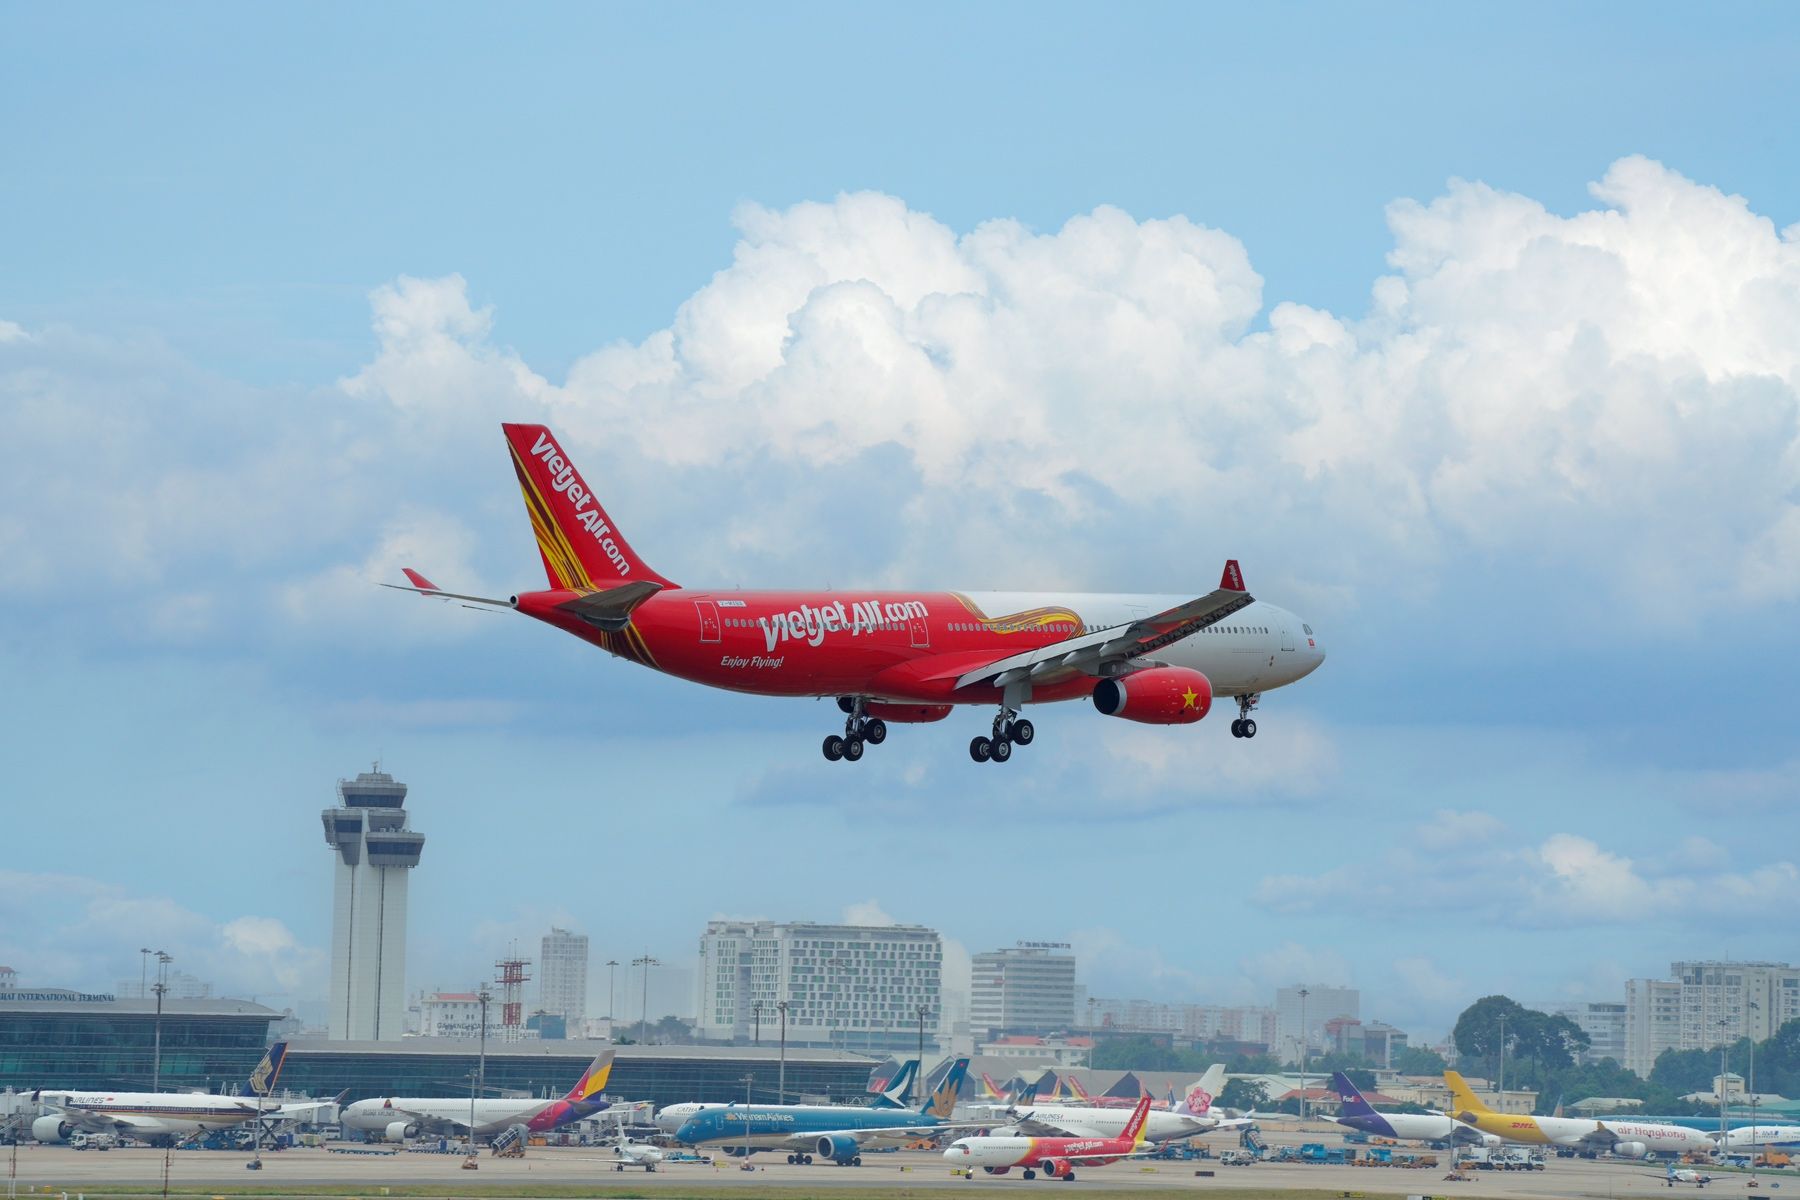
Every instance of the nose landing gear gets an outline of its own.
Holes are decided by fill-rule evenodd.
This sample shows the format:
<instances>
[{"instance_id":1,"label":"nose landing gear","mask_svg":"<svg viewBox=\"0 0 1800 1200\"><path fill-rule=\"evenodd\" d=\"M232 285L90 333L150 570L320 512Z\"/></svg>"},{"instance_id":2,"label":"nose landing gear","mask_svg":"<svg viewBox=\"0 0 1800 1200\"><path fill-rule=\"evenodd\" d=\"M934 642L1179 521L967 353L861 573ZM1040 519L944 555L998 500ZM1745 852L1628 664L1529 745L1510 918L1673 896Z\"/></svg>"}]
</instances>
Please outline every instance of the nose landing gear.
<instances>
[{"instance_id":1,"label":"nose landing gear","mask_svg":"<svg viewBox=\"0 0 1800 1200\"><path fill-rule=\"evenodd\" d=\"M838 698L838 705L847 715L844 735L831 735L825 738L822 747L823 757L832 762L842 760L854 762L861 760L866 745L881 745L885 740L888 732L884 720L866 716L864 697L846 697Z\"/></svg>"}]
</instances>

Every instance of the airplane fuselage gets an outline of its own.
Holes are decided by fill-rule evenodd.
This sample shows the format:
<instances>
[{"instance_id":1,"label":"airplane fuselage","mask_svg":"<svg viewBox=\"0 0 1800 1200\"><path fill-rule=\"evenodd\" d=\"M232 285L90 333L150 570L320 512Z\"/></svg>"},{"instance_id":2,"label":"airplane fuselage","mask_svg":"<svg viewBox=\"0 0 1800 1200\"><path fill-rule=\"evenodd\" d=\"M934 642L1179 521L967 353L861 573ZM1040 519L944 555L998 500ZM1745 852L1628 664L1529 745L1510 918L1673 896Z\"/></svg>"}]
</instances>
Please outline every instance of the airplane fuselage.
<instances>
[{"instance_id":1,"label":"airplane fuselage","mask_svg":"<svg viewBox=\"0 0 1800 1200\"><path fill-rule=\"evenodd\" d=\"M708 686L763 695L812 696L863 695L879 701L933 705L996 702L999 688L956 686L958 675L995 659L1130 623L1181 604L1187 597L1161 595L1042 593L717 591L678 588L657 593L632 611L628 626L615 632L597 628L561 605L571 592L526 593L518 597L518 609L627 659ZM1307 624L1285 609L1257 600L1208 629L1156 652L1157 661L1198 670L1210 679L1215 694L1240 695L1279 687L1305 677L1323 661L1323 649ZM1098 680L1082 675L1032 690L1033 703L1087 697Z\"/></svg>"}]
</instances>

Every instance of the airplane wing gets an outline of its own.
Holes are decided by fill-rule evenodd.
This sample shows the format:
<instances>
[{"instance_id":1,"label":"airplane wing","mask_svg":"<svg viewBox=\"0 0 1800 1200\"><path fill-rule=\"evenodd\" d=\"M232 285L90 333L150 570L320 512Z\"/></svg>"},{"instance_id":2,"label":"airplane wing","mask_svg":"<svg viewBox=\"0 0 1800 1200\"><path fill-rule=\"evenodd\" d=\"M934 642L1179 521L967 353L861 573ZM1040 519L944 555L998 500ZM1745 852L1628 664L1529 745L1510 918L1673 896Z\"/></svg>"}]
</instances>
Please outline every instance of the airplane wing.
<instances>
[{"instance_id":1,"label":"airplane wing","mask_svg":"<svg viewBox=\"0 0 1800 1200\"><path fill-rule=\"evenodd\" d=\"M911 1140L919 1137L958 1130L991 1128L995 1122L975 1122L938 1123L871 1128L815 1131L791 1134L784 1139L784 1144L799 1148L809 1148L823 1138L847 1138L862 1146L888 1139Z\"/></svg>"},{"instance_id":2,"label":"airplane wing","mask_svg":"<svg viewBox=\"0 0 1800 1200\"><path fill-rule=\"evenodd\" d=\"M1056 1119L1053 1114L1033 1113L1020 1116L1014 1123L1017 1129L1029 1136L1050 1137L1106 1138L1116 1135L1074 1122Z\"/></svg>"},{"instance_id":3,"label":"airplane wing","mask_svg":"<svg viewBox=\"0 0 1800 1200\"><path fill-rule=\"evenodd\" d=\"M1151 1156L1159 1152L1159 1147L1146 1146L1135 1150L1122 1152L1118 1151L1076 1155L1056 1155L1071 1163L1093 1162L1102 1164L1126 1158Z\"/></svg>"},{"instance_id":4,"label":"airplane wing","mask_svg":"<svg viewBox=\"0 0 1800 1200\"><path fill-rule=\"evenodd\" d=\"M1059 682L1077 674L1104 675L1117 672L1120 665L1145 656L1205 629L1254 602L1254 598L1244 589L1237 560L1226 562L1219 587L1210 593L1154 615L1094 633L1072 637L1050 645L1001 658L961 674L955 683L958 689L976 685L1003 687L1022 682L1045 684Z\"/></svg>"}]
</instances>

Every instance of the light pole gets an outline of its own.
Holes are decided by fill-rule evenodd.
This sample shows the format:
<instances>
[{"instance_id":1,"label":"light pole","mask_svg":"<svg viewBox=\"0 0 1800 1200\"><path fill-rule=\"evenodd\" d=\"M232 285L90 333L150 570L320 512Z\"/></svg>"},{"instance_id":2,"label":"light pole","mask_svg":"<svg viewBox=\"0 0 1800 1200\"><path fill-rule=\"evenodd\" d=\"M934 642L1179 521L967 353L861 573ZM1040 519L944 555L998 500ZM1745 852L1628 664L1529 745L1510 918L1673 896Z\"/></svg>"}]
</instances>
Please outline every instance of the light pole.
<instances>
[{"instance_id":1,"label":"light pole","mask_svg":"<svg viewBox=\"0 0 1800 1200\"><path fill-rule=\"evenodd\" d=\"M776 1006L780 1019L780 1048L778 1086L778 1104L785 1104L785 1049L786 1023L789 1004L788 1000L784 999L777 1002Z\"/></svg>"},{"instance_id":2,"label":"light pole","mask_svg":"<svg viewBox=\"0 0 1800 1200\"><path fill-rule=\"evenodd\" d=\"M614 984L616 969L619 964L618 960L608 960L605 964L609 972L609 996L607 1017L608 1023L608 1040L614 1040Z\"/></svg>"},{"instance_id":3,"label":"light pole","mask_svg":"<svg viewBox=\"0 0 1800 1200\"><path fill-rule=\"evenodd\" d=\"M480 1012L477 1070L472 1080L468 1146L469 1155L472 1159L476 1155L475 1136L477 1095L485 1091L485 1042L488 1023L488 1009L492 995L487 985L483 982L477 994Z\"/></svg>"},{"instance_id":4,"label":"light pole","mask_svg":"<svg viewBox=\"0 0 1800 1200\"><path fill-rule=\"evenodd\" d=\"M147 978L147 966L150 956L159 952L148 948L140 948L140 998L148 998L149 994Z\"/></svg>"},{"instance_id":5,"label":"light pole","mask_svg":"<svg viewBox=\"0 0 1800 1200\"><path fill-rule=\"evenodd\" d=\"M753 1045L760 1046L760 1018L764 1005L759 1001L755 1001L751 1004L753 1019Z\"/></svg>"},{"instance_id":6,"label":"light pole","mask_svg":"<svg viewBox=\"0 0 1800 1200\"><path fill-rule=\"evenodd\" d=\"M167 974L167 965L172 962L172 957L163 951L159 950L155 952L158 963L158 981L153 987L156 1000L153 1051L153 1081L151 1090L155 1092L160 1090L160 1049L162 1014L164 997L168 989L166 982Z\"/></svg>"},{"instance_id":7,"label":"light pole","mask_svg":"<svg viewBox=\"0 0 1800 1200\"><path fill-rule=\"evenodd\" d=\"M1504 1071L1506 1047L1505 1029L1506 1017L1503 1012L1499 1018L1499 1047L1497 1089L1497 1101L1499 1109L1503 1114L1506 1110L1504 1084Z\"/></svg>"},{"instance_id":8,"label":"light pole","mask_svg":"<svg viewBox=\"0 0 1800 1200\"><path fill-rule=\"evenodd\" d=\"M633 959L631 965L642 968L642 991L640 1017L640 1032L639 1045L647 1043L647 995L648 971L650 967L660 965L660 961L650 956L646 950L645 954Z\"/></svg>"},{"instance_id":9,"label":"light pole","mask_svg":"<svg viewBox=\"0 0 1800 1200\"><path fill-rule=\"evenodd\" d=\"M1747 1010L1745 1023L1748 1028L1749 1056L1747 1087L1750 1102L1751 1118L1751 1156L1752 1176L1751 1187L1758 1186L1756 1182L1759 1134L1757 1123L1757 1105L1758 1099L1755 1082L1755 1048L1756 1044L1754 1024L1749 1019ZM1759 1005L1747 999L1746 1004L1748 1011L1760 1011Z\"/></svg>"},{"instance_id":10,"label":"light pole","mask_svg":"<svg viewBox=\"0 0 1800 1200\"><path fill-rule=\"evenodd\" d=\"M1301 1051L1301 1082L1299 1112L1302 1125L1306 1119L1309 1054L1309 1032L1306 1019L1306 1000L1309 995L1309 990L1304 986L1298 989L1301 1017L1300 1023Z\"/></svg>"},{"instance_id":11,"label":"light pole","mask_svg":"<svg viewBox=\"0 0 1800 1200\"><path fill-rule=\"evenodd\" d=\"M921 1097L924 1097L924 1064L925 1021L930 1009L927 1005L921 1004L915 1009L919 1024L918 1051L918 1060L919 1064L917 1068L920 1087Z\"/></svg>"},{"instance_id":12,"label":"light pole","mask_svg":"<svg viewBox=\"0 0 1800 1200\"><path fill-rule=\"evenodd\" d=\"M1716 1023L1720 1030L1720 1045L1721 1063L1718 1083L1720 1122L1720 1135L1719 1144L1722 1150L1727 1144L1728 1125L1727 1116L1727 1094L1728 1090L1727 1071L1728 1044L1725 1031L1729 1022L1721 1016Z\"/></svg>"},{"instance_id":13,"label":"light pole","mask_svg":"<svg viewBox=\"0 0 1800 1200\"><path fill-rule=\"evenodd\" d=\"M751 1086L754 1078L753 1074L746 1074L742 1080L745 1084L746 1090L744 1121L745 1142L744 1149L744 1169L751 1170L751 1158L753 1151L751 1144L752 1116L749 1110L751 1102Z\"/></svg>"}]
</instances>

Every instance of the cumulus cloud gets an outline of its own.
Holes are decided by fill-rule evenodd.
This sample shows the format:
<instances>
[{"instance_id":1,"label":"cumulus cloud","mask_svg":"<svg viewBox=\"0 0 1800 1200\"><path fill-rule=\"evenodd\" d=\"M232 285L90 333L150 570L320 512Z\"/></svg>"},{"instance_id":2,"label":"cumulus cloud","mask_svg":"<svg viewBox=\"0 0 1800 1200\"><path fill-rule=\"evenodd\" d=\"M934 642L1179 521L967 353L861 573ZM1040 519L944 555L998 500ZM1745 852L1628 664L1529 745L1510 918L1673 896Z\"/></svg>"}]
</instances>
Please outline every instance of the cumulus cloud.
<instances>
[{"instance_id":1,"label":"cumulus cloud","mask_svg":"<svg viewBox=\"0 0 1800 1200\"><path fill-rule=\"evenodd\" d=\"M188 909L168 897L140 894L111 883L76 875L0 870L0 956L34 984L110 992L116 981L137 974L140 946L153 946L172 954L177 968L214 985L216 995L310 995L323 988L327 961L323 949L301 943L278 918L249 914L221 920Z\"/></svg>"},{"instance_id":2,"label":"cumulus cloud","mask_svg":"<svg viewBox=\"0 0 1800 1200\"><path fill-rule=\"evenodd\" d=\"M1579 834L1558 831L1534 842L1485 814L1440 812L1417 842L1429 855L1401 844L1372 862L1340 866L1315 874L1266 875L1254 892L1257 902L1284 913L1307 913L1355 903L1374 909L1392 905L1420 906L1447 914L1476 913L1492 923L1516 928L1626 926L1652 919L1697 925L1742 909L1743 905L1800 903L1800 867L1783 858L1757 863L1734 862L1705 840L1661 859L1640 861ZM1461 854L1441 836L1442 830L1480 830L1479 836L1459 843Z\"/></svg>"}]
</instances>

